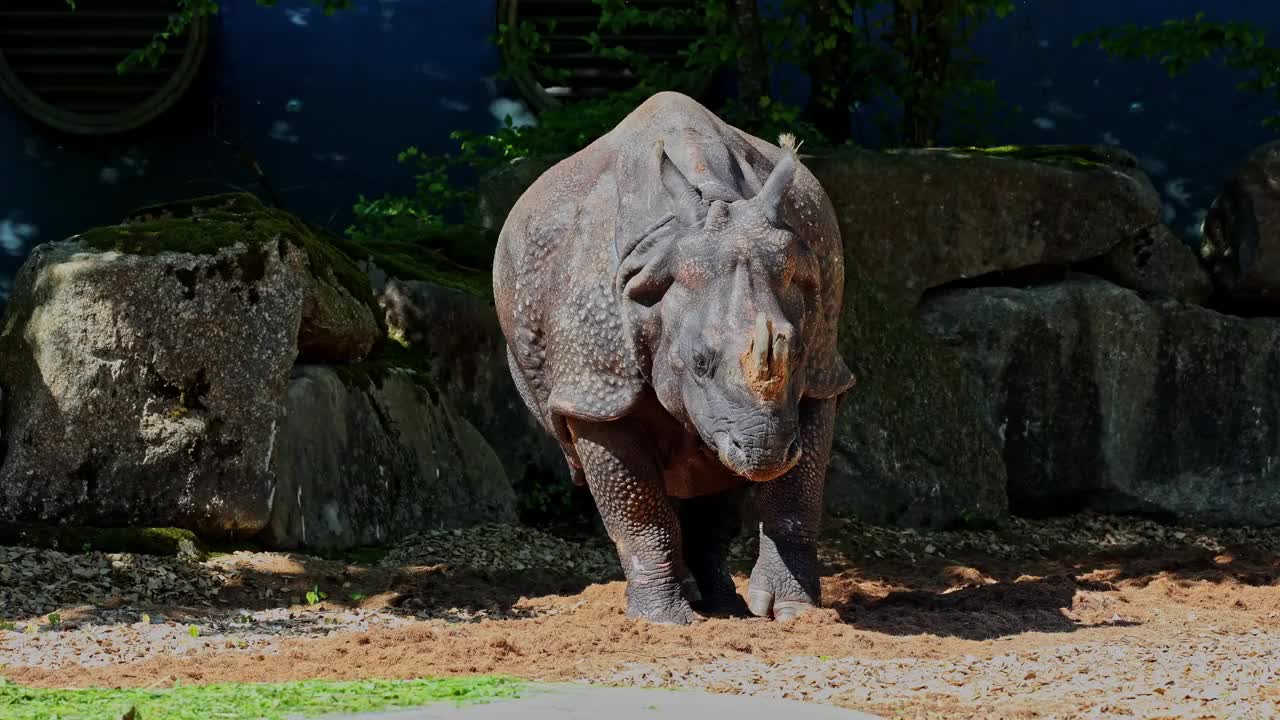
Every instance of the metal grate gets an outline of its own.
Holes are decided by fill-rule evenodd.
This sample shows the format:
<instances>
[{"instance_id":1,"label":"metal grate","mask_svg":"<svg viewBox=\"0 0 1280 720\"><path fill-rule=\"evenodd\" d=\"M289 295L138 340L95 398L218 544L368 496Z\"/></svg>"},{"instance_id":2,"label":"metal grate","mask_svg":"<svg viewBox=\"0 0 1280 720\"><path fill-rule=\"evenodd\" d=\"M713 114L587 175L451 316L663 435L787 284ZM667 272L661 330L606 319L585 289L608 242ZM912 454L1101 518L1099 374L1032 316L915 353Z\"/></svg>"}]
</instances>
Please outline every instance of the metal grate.
<instances>
[{"instance_id":1,"label":"metal grate","mask_svg":"<svg viewBox=\"0 0 1280 720\"><path fill-rule=\"evenodd\" d=\"M513 27L524 21L533 21L550 45L550 55L539 62L568 74L568 82L553 82L546 77L530 76L516 77L516 84L536 110L580 99L598 97L633 87L637 80L624 63L602 59L593 55L584 36L597 30L600 8L591 0L498 0L498 22ZM675 31L666 31L635 27L619 35L600 34L605 45L620 45L656 61L679 63L678 53L704 34L702 27L691 27ZM687 8L693 4L688 0L629 0L629 5L645 9L670 7ZM556 21L554 31L546 31L550 20Z\"/></svg>"},{"instance_id":2,"label":"metal grate","mask_svg":"<svg viewBox=\"0 0 1280 720\"><path fill-rule=\"evenodd\" d=\"M132 51L144 47L167 23L168 17L177 7L175 0L77 0L77 10L70 10L63 0L0 0L0 92L9 97L20 109L48 125L77 134L103 134L121 132L143 125L173 105L190 85L202 61L207 45L208 24L202 17L179 38L172 41L155 69L143 64L122 75L116 72L117 63Z\"/></svg>"}]
</instances>

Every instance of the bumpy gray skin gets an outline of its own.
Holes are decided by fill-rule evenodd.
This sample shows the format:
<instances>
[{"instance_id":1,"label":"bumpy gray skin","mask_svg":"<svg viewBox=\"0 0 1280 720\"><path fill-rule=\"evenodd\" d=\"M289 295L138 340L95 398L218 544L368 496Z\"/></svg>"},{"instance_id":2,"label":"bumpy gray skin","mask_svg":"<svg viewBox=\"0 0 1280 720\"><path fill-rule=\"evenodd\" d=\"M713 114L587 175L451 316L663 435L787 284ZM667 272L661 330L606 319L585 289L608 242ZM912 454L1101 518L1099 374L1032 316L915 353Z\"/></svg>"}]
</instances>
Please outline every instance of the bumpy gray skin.
<instances>
[{"instance_id":1,"label":"bumpy gray skin","mask_svg":"<svg viewBox=\"0 0 1280 720\"><path fill-rule=\"evenodd\" d=\"M560 442L575 481L589 485L627 577L628 614L657 622L690 623L709 613L752 613L784 620L820 603L816 542L836 403L854 379L835 349L843 286L842 246L831 203L816 180L799 162L789 139L779 147L734 129L687 96L664 91L644 102L608 134L543 174L516 203L502 230L495 257L493 290L513 376L527 406ZM746 604L737 594L723 560L738 526L739 493L745 482L758 482L761 552L751 577Z\"/></svg>"}]
</instances>

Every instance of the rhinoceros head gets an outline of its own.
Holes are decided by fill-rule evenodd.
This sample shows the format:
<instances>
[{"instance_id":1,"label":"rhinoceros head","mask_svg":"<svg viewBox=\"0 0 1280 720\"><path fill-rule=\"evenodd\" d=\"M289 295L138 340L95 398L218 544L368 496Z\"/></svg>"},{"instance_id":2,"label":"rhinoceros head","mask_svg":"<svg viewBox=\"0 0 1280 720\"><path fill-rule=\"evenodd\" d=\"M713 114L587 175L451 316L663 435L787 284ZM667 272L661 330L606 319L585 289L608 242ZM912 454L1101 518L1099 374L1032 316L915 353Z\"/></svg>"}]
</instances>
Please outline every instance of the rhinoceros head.
<instances>
[{"instance_id":1,"label":"rhinoceros head","mask_svg":"<svg viewBox=\"0 0 1280 720\"><path fill-rule=\"evenodd\" d=\"M802 450L797 428L799 402L805 393L806 319L818 310L819 261L783 218L784 197L797 171L794 144L784 135L782 156L753 197L709 197L693 185L658 145L661 187L653 189L655 203L664 199L671 212L641 237L621 259L618 281L650 363L650 380L660 402L669 413L695 430L726 467L749 480L768 481L795 466Z\"/></svg>"}]
</instances>

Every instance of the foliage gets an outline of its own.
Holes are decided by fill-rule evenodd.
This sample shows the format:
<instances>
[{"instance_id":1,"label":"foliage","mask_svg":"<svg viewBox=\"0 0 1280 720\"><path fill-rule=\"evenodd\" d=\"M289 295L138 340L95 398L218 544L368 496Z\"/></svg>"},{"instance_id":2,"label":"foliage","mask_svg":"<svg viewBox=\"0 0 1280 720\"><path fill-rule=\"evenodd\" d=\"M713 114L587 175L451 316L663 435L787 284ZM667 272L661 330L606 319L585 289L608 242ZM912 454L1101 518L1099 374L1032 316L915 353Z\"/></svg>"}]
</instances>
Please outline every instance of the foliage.
<instances>
[{"instance_id":1,"label":"foliage","mask_svg":"<svg viewBox=\"0 0 1280 720\"><path fill-rule=\"evenodd\" d=\"M354 207L356 222L347 230L355 239L418 242L430 229L460 218L475 222L475 181L482 174L520 157L571 154L610 130L645 98L662 89L691 90L705 85L744 51L751 39L736 31L723 0L701 0L686 7L641 8L622 0L594 0L601 12L597 28L585 37L592 53L603 60L624 63L638 80L630 90L542 110L535 125L516 125L509 116L495 132L453 131L456 152L430 155L413 146L400 153L398 162L414 166L414 191L408 196L359 197ZM965 47L980 23L990 17L1004 18L1013 10L1012 0L786 0L778 17L761 18L758 32L770 60L803 64L845 45L850 66L838 72L839 84L816 85L810 90L820 103L836 107L846 126L848 105L898 97L904 109L902 131L896 131L886 114L882 122L888 138L913 144L931 144L936 137L946 101L958 99L977 123L986 118L972 108L991 104L995 89L976 75L979 63ZM766 96L729 101L716 112L728 122L765 139L787 131L803 137L811 148L840 143L845 137L829 137L806 116L806 110ZM515 26L501 25L492 39L505 53L504 79L527 73L547 85L565 80L562 74L545 63L556 24L524 21ZM610 40L633 28L661 32L691 25L707 31L680 53L678 64L664 64ZM809 26L833 1L840 18L815 32Z\"/></svg>"},{"instance_id":2,"label":"foliage","mask_svg":"<svg viewBox=\"0 0 1280 720\"><path fill-rule=\"evenodd\" d=\"M501 128L487 133L458 129L449 135L458 145L457 152L433 155L412 146L399 154L398 162L415 167L413 195L407 197L387 195L373 200L360 195L354 207L356 222L347 232L358 241L379 240L418 242L425 233L459 217L470 220L476 198L474 183L480 175L514 159L531 156L568 154L580 149L613 127L649 93L647 88L637 88L599 101L549 109L540 115L537 126L517 126L509 115Z\"/></svg>"},{"instance_id":3,"label":"foliage","mask_svg":"<svg viewBox=\"0 0 1280 720\"><path fill-rule=\"evenodd\" d=\"M188 30L192 24L202 18L216 15L220 8L220 0L177 0L178 8L169 18L165 29L155 34L151 40L143 47L132 51L117 64L117 72L123 74L132 68L141 65L156 67L168 46L168 42L180 36ZM351 0L311 0L313 4L319 6L325 14L331 14L338 10L350 8ZM274 6L278 0L255 0L260 6ZM64 0L71 9L77 9L76 0Z\"/></svg>"},{"instance_id":4,"label":"foliage","mask_svg":"<svg viewBox=\"0 0 1280 720\"><path fill-rule=\"evenodd\" d=\"M1266 95L1280 101L1280 48L1267 46L1265 29L1248 22L1207 22L1202 11L1187 19L1169 19L1156 26L1142 27L1131 24L1096 30L1077 37L1074 44L1096 43L1102 50L1115 57L1128 60L1155 58L1167 71L1170 77L1176 77L1196 65L1216 59L1223 66L1247 72L1247 77L1236 85L1241 91ZM1264 122L1267 126L1280 128L1280 111L1266 118Z\"/></svg>"},{"instance_id":5,"label":"foliage","mask_svg":"<svg viewBox=\"0 0 1280 720\"><path fill-rule=\"evenodd\" d=\"M990 118L990 109L996 102L994 83L979 78L980 59L968 46L983 21L1007 18L1014 10L1013 0L783 0L784 12L764 28L772 57L810 67L810 77L817 77L812 61L833 53L840 56L836 74L811 90L819 103L844 111L849 104L896 106L896 112L880 111L878 121L886 144L930 145L936 142L948 102L957 103L958 115L975 126ZM828 22L817 28L813 20L819 12L829 12Z\"/></svg>"},{"instance_id":6,"label":"foliage","mask_svg":"<svg viewBox=\"0 0 1280 720\"><path fill-rule=\"evenodd\" d=\"M154 689L89 689L61 690L29 688L0 680L0 716L10 720L31 720L51 718L76 718L80 720L119 720L123 717L204 720L211 717L226 720L282 720L287 717L311 717L328 714L364 712L399 707L413 707L441 701L472 702L517 696L522 686L518 681L499 677L482 677L396 681L381 680L349 682L314 681L262 684L222 684Z\"/></svg>"}]
</instances>

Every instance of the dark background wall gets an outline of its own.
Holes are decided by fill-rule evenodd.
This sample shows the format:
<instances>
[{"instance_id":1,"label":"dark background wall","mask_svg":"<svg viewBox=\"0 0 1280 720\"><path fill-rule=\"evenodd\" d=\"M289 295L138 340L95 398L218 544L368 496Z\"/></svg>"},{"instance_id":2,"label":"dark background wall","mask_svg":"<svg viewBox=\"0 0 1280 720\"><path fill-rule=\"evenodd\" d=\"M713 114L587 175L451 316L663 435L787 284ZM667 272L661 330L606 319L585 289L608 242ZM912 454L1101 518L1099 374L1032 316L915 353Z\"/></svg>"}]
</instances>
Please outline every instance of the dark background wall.
<instances>
[{"instance_id":1,"label":"dark background wall","mask_svg":"<svg viewBox=\"0 0 1280 720\"><path fill-rule=\"evenodd\" d=\"M408 192L410 172L395 161L396 154L411 143L431 152L452 149L447 133L456 128L495 128L507 112L524 113L515 92L493 79L501 59L486 39L496 26L494 0L357 0L357 9L327 17L298 0L263 9L251 0L226 0L200 80L175 110L131 135L89 140L62 135L39 126L0 100L0 260L0 294L32 244L62 238L87 227L114 222L131 209L149 203L234 188L254 188L253 176L228 143L243 143L267 171L290 210L337 229L347 227L356 193ZM1192 232L1221 180L1251 148L1274 137L1258 123L1274 109L1266 99L1237 94L1235 73L1208 68L1171 80L1153 63L1113 63L1091 48L1072 48L1072 37L1099 26L1188 16L1200 8L1201 0L1120 3L1109 0L1020 0L1017 16L983 30L976 45L1005 102L1017 107L989 130L997 143L1116 143L1138 155L1166 197L1168 221L1178 230ZM1280 4L1243 0L1215 0L1204 7L1210 18L1258 21L1280 39ZM803 96L803 77L780 72L792 95Z\"/></svg>"}]
</instances>

